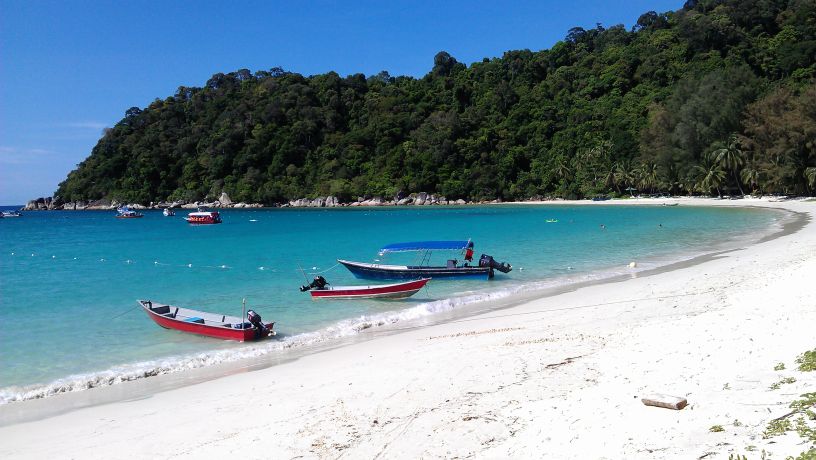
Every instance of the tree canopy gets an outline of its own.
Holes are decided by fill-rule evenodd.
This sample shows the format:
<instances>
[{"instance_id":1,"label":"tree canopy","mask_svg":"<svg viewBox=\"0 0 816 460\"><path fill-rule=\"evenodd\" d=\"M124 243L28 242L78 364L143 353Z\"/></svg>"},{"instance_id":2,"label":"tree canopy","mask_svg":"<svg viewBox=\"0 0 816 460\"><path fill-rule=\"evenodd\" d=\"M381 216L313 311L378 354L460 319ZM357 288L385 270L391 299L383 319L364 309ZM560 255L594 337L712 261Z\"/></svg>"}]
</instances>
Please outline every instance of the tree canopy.
<instances>
[{"instance_id":1,"label":"tree canopy","mask_svg":"<svg viewBox=\"0 0 816 460\"><path fill-rule=\"evenodd\" d=\"M434 56L431 71L422 78L394 77L384 71L374 76L326 74L307 77L278 68L253 73L246 69L213 75L203 87L179 87L174 95L156 100L145 108L131 107L113 128L108 129L89 155L60 185L55 194L66 201L107 198L140 203L170 199L193 201L228 193L234 200L271 204L295 198L334 195L343 200L424 191L455 198L516 200L537 196L583 197L635 189L649 193L735 193L742 189L772 193L815 194L816 186L816 3L811 0L697 0L674 12L642 14L630 31L621 26L570 29L563 40L542 51L516 50L466 66L444 51Z\"/></svg>"}]
</instances>

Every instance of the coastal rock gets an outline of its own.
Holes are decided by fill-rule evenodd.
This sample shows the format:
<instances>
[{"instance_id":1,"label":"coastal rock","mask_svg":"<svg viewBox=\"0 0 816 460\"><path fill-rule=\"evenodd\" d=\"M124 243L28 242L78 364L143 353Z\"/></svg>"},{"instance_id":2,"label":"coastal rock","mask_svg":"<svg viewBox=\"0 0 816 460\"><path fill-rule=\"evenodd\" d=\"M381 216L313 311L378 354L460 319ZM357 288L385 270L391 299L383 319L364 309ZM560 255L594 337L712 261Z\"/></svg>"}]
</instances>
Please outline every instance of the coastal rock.
<instances>
[{"instance_id":1,"label":"coastal rock","mask_svg":"<svg viewBox=\"0 0 816 460\"><path fill-rule=\"evenodd\" d=\"M426 201L428 198L428 194L425 192L419 192L416 196L414 203L414 204L419 205L424 205Z\"/></svg>"},{"instance_id":2,"label":"coastal rock","mask_svg":"<svg viewBox=\"0 0 816 460\"><path fill-rule=\"evenodd\" d=\"M369 200L366 200L360 203L360 205L365 206L383 206L385 203L382 197L374 197Z\"/></svg>"},{"instance_id":3,"label":"coastal rock","mask_svg":"<svg viewBox=\"0 0 816 460\"><path fill-rule=\"evenodd\" d=\"M289 201L289 202L283 206L291 207L335 207L340 205L339 200L333 196L329 196L327 197L318 197L314 199L304 198ZM247 206L254 207L262 207L262 205L257 203Z\"/></svg>"},{"instance_id":4,"label":"coastal rock","mask_svg":"<svg viewBox=\"0 0 816 460\"><path fill-rule=\"evenodd\" d=\"M229 206L233 204L232 200L230 198L226 192L222 192L218 200L217 200L220 204L222 206Z\"/></svg>"},{"instance_id":5,"label":"coastal rock","mask_svg":"<svg viewBox=\"0 0 816 460\"><path fill-rule=\"evenodd\" d=\"M458 199L453 203L459 205L463 205L468 204L462 199Z\"/></svg>"},{"instance_id":6,"label":"coastal rock","mask_svg":"<svg viewBox=\"0 0 816 460\"><path fill-rule=\"evenodd\" d=\"M113 201L113 202L107 199L99 199L101 200L96 200L88 202L84 208L86 210L110 210L115 209L119 206L119 202Z\"/></svg>"},{"instance_id":7,"label":"coastal rock","mask_svg":"<svg viewBox=\"0 0 816 460\"><path fill-rule=\"evenodd\" d=\"M397 201L396 205L409 205L413 203L414 202L414 198L409 196L410 197L403 198Z\"/></svg>"}]
</instances>

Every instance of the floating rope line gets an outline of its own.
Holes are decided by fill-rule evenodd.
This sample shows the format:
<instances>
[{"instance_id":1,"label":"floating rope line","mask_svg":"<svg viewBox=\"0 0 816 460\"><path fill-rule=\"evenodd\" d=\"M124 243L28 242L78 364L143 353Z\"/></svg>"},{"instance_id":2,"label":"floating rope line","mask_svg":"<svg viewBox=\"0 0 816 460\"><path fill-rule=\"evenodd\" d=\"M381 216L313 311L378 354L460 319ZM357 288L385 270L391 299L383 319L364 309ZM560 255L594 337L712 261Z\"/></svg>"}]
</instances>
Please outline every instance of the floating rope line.
<instances>
[{"instance_id":1,"label":"floating rope line","mask_svg":"<svg viewBox=\"0 0 816 460\"><path fill-rule=\"evenodd\" d=\"M338 263L327 269L322 271L310 272L308 273L311 275L317 275L325 273L330 271L340 265L339 261ZM316 269L318 267L312 267L312 269Z\"/></svg>"},{"instance_id":2,"label":"floating rope line","mask_svg":"<svg viewBox=\"0 0 816 460\"><path fill-rule=\"evenodd\" d=\"M177 265L179 264L174 264L164 263L157 261L153 261L154 266L180 267L181 268L198 268L221 269L229 269L233 268L223 264L218 266L208 265L193 265L192 263ZM129 260L128 263L132 263Z\"/></svg>"},{"instance_id":3,"label":"floating rope line","mask_svg":"<svg viewBox=\"0 0 816 460\"><path fill-rule=\"evenodd\" d=\"M132 307L121 313L109 319L111 320L116 319L128 313L138 307L139 307L139 304L138 304L133 307Z\"/></svg>"}]
</instances>

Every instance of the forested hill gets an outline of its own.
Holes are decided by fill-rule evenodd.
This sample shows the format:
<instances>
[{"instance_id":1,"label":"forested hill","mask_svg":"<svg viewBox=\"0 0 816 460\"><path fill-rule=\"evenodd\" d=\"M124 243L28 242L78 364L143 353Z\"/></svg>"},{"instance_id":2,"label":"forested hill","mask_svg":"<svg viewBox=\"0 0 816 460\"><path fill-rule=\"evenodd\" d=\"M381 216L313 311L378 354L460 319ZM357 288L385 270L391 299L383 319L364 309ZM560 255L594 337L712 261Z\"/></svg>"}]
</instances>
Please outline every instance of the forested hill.
<instances>
[{"instance_id":1,"label":"forested hill","mask_svg":"<svg viewBox=\"0 0 816 460\"><path fill-rule=\"evenodd\" d=\"M354 75L342 77L333 72L307 77L278 68L253 73L244 69L211 77L203 88L181 86L175 94L143 108L130 108L120 122L106 132L88 157L59 186L56 195L66 201L106 198L143 203L168 199L200 200L226 192L236 201L272 203L294 198L334 195L345 201L360 196L392 196L398 192L432 192L452 198L521 200L533 196L582 197L626 191L709 194L749 192L815 194L816 171L816 0L702 0L689 2L677 12L642 14L631 31L620 26L572 29L548 51L517 50L467 66L443 51L434 56L432 70L422 78Z\"/></svg>"}]
</instances>

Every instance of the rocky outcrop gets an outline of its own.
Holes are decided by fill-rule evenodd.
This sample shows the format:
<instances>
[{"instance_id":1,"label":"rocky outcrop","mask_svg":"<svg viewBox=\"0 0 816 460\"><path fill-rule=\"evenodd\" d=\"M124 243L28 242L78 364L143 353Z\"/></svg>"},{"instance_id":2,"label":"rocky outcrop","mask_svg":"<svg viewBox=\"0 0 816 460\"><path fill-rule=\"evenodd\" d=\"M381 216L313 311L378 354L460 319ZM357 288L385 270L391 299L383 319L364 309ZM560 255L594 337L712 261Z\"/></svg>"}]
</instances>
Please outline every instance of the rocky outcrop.
<instances>
[{"instance_id":1,"label":"rocky outcrop","mask_svg":"<svg viewBox=\"0 0 816 460\"><path fill-rule=\"evenodd\" d=\"M402 193L397 194L392 200L387 200L380 196L368 197L358 197L357 200L350 203L340 203L336 197L330 196L325 198L319 197L314 199L304 198L289 201L284 207L332 207L343 206L358 207L381 206L403 206L414 205L418 206L468 204L469 203L461 199L454 201L449 201L445 196L430 194L426 192L418 192L406 196Z\"/></svg>"},{"instance_id":2,"label":"rocky outcrop","mask_svg":"<svg viewBox=\"0 0 816 460\"><path fill-rule=\"evenodd\" d=\"M414 205L418 206L439 205L462 205L472 203L461 199L448 201L446 197L423 192L413 193L407 196L401 192L390 200L379 196L369 197L359 197L356 201L349 203L343 203L335 196L296 199L282 205L282 207L312 207L317 208L351 206L401 206ZM126 204L133 210L176 208L186 209L209 208L261 208L265 205L255 203L233 202L226 192L222 192L218 200L212 201L198 201L190 203L182 200L153 202L146 206L138 203ZM23 209L27 211L60 209L69 210L114 210L125 204L114 200L103 199L88 202L84 201L77 201L64 203L58 198L42 197L28 202ZM482 201L482 203L496 203L502 200Z\"/></svg>"},{"instance_id":3,"label":"rocky outcrop","mask_svg":"<svg viewBox=\"0 0 816 460\"><path fill-rule=\"evenodd\" d=\"M40 196L40 198L33 200L28 201L28 202L23 209L24 211L41 210L47 210L52 200L51 197L44 198Z\"/></svg>"},{"instance_id":4,"label":"rocky outcrop","mask_svg":"<svg viewBox=\"0 0 816 460\"><path fill-rule=\"evenodd\" d=\"M22 209L26 211L39 210L51 210L62 209L64 205L63 201L58 197L54 198L50 197L41 197L34 200L30 200Z\"/></svg>"},{"instance_id":5,"label":"rocky outcrop","mask_svg":"<svg viewBox=\"0 0 816 460\"><path fill-rule=\"evenodd\" d=\"M222 205L220 206L228 207L234 203L232 201L226 192L222 192L218 200L217 201Z\"/></svg>"},{"instance_id":6,"label":"rocky outcrop","mask_svg":"<svg viewBox=\"0 0 816 460\"><path fill-rule=\"evenodd\" d=\"M314 199L304 198L289 201L286 207L336 207L341 205L337 197L331 196L327 197L319 197Z\"/></svg>"}]
</instances>

